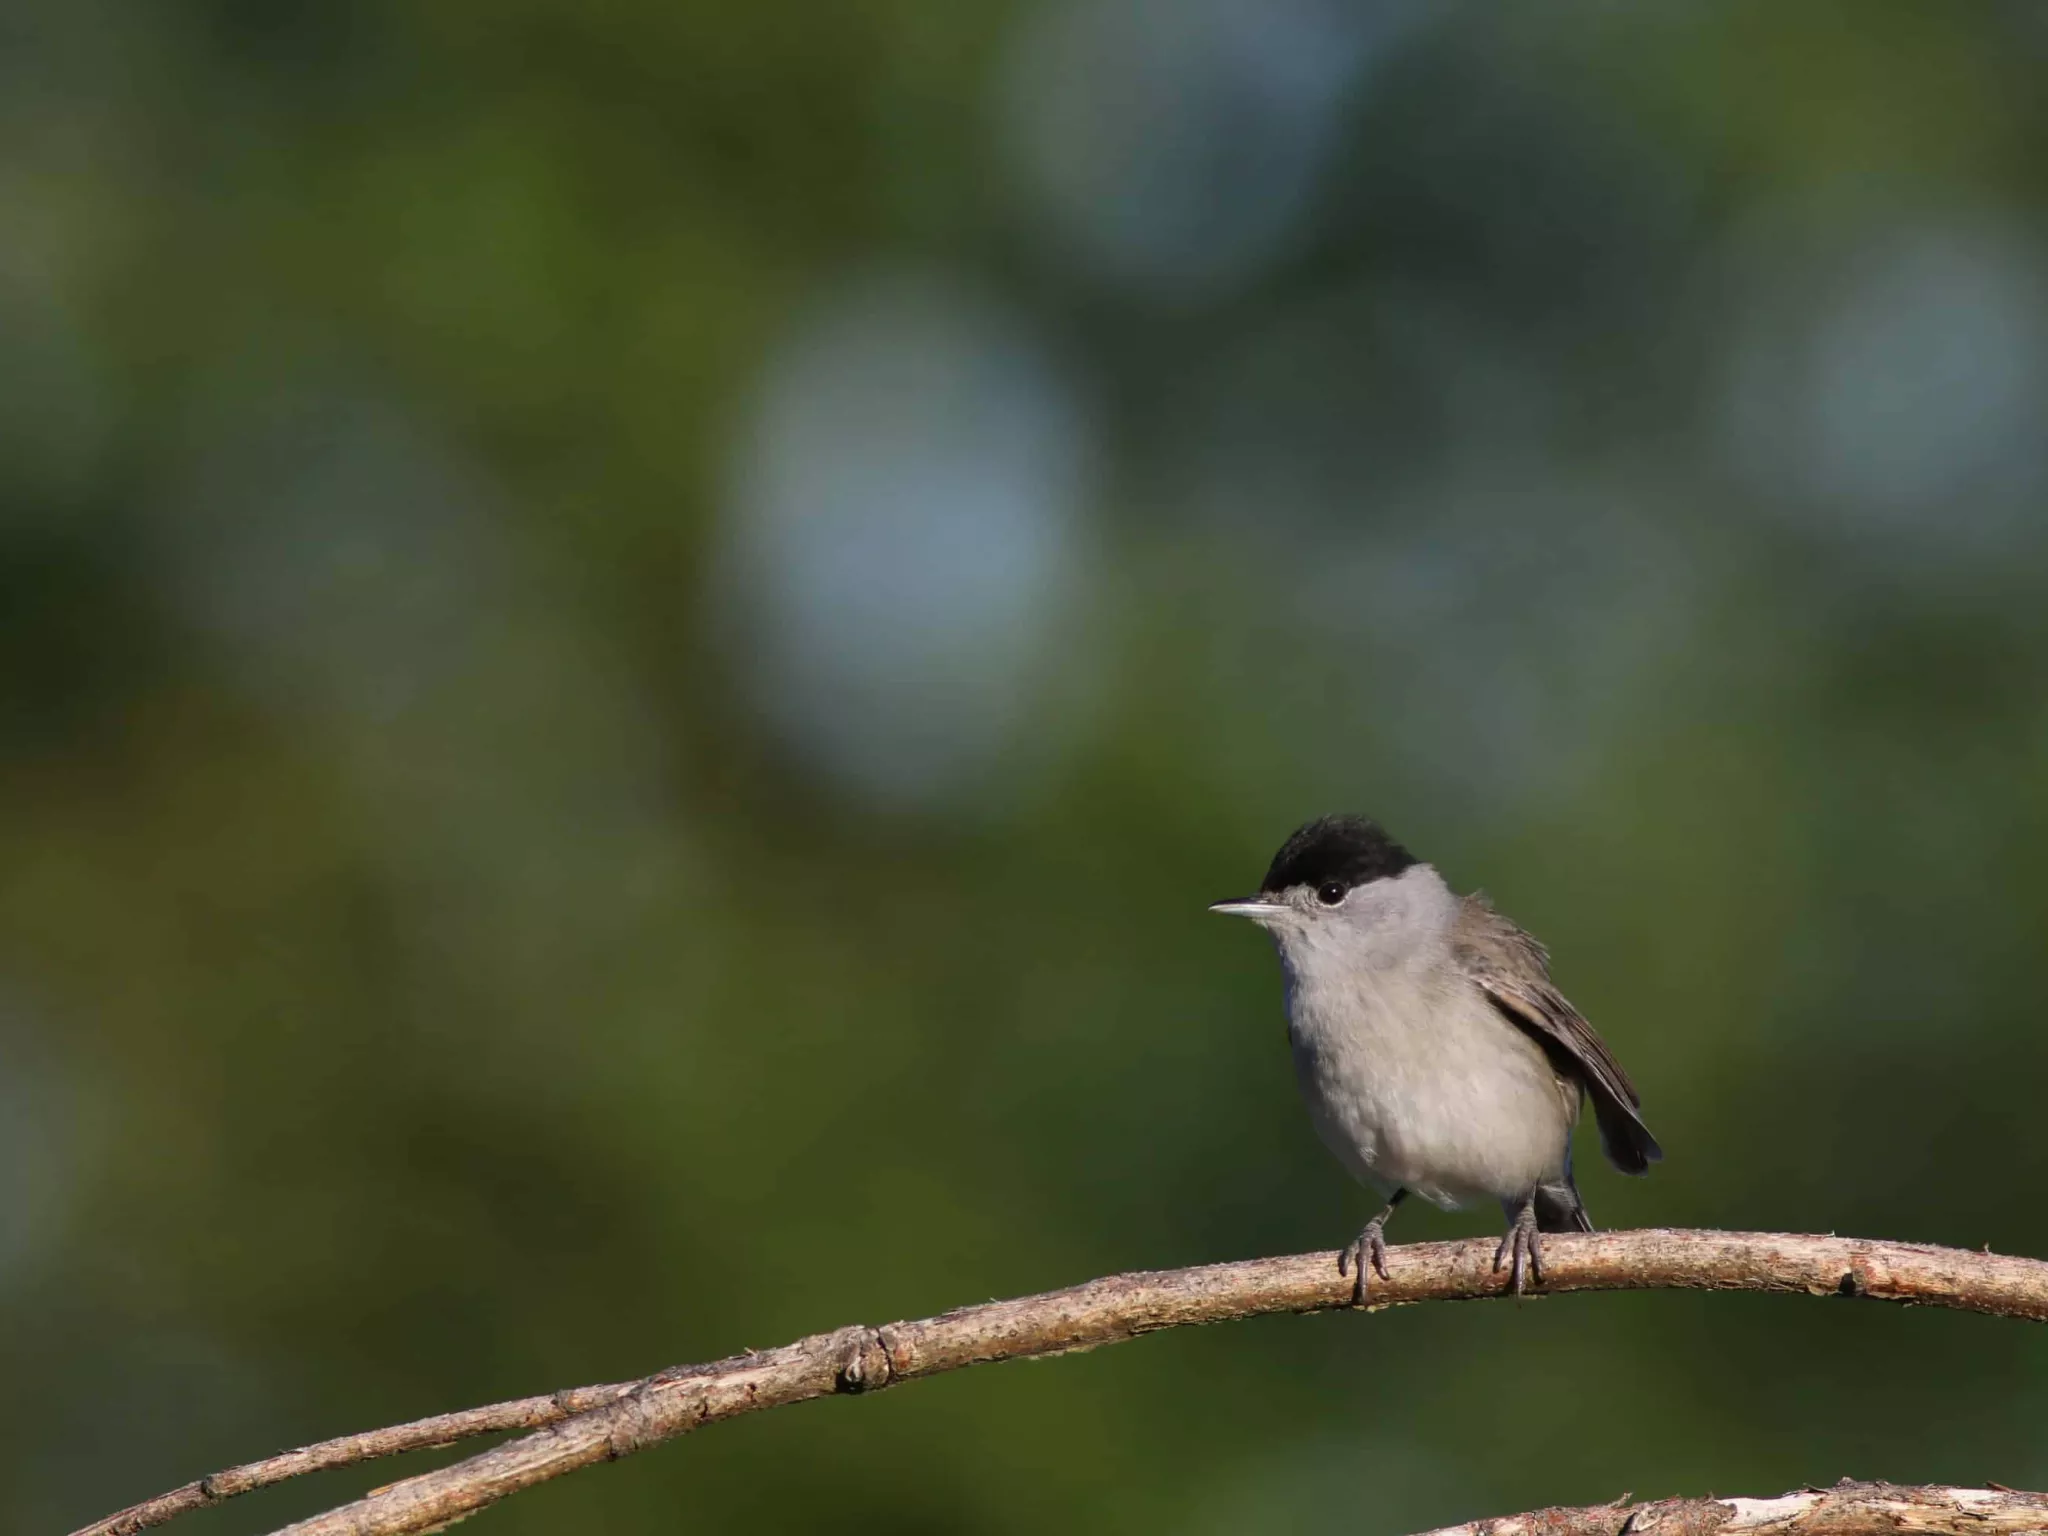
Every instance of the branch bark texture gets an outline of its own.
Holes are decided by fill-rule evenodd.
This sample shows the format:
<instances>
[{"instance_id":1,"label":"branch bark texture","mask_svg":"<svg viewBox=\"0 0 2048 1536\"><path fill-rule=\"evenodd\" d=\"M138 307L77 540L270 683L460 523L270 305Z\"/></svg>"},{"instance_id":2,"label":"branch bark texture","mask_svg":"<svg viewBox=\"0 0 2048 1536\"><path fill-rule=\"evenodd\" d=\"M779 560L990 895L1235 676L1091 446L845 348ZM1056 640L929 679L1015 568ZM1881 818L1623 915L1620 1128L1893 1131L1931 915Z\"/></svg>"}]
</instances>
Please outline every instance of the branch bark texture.
<instances>
[{"instance_id":1,"label":"branch bark texture","mask_svg":"<svg viewBox=\"0 0 2048 1536\"><path fill-rule=\"evenodd\" d=\"M1476 1521L1431 1532L1426 1536L1906 1536L1906 1532L1937 1536L2004 1536L2048 1531L2048 1495L2002 1488L1911 1486L1844 1481L1827 1490L1811 1488L1773 1498L1702 1498L1550 1509Z\"/></svg>"},{"instance_id":2,"label":"branch bark texture","mask_svg":"<svg viewBox=\"0 0 2048 1536\"><path fill-rule=\"evenodd\" d=\"M719 1419L815 1397L870 1391L973 1364L1090 1349L1163 1329L1268 1314L1345 1308L1352 1294L1329 1252L1118 1276L1040 1295L984 1304L917 1321L838 1329L774 1349L664 1371L637 1383L590 1387L443 1416L318 1445L215 1475L82 1529L73 1536L129 1536L186 1510L305 1472L509 1428L537 1428L536 1432L286 1528L285 1536L402 1536L431 1530L579 1467L619 1458ZM1651 1230L1549 1237L1541 1295L1593 1290L1674 1289L1744 1290L1868 1298L2048 1322L2048 1263L2002 1255L1828 1236ZM1373 1307L1500 1296L1507 1280L1490 1267L1496 1243L1491 1239L1399 1246L1390 1254L1391 1279L1373 1282Z\"/></svg>"}]
</instances>

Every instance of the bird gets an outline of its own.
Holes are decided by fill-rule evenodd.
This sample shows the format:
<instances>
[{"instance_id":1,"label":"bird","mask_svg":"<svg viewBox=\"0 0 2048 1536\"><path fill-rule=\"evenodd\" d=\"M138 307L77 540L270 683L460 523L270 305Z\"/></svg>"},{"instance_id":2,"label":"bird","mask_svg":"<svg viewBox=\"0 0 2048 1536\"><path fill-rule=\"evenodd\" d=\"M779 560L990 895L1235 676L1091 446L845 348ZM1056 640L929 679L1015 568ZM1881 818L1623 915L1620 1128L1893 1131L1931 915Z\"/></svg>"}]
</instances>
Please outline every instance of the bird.
<instances>
[{"instance_id":1,"label":"bird","mask_svg":"<svg viewBox=\"0 0 2048 1536\"><path fill-rule=\"evenodd\" d=\"M1608 1046L1550 980L1547 948L1500 913L1482 892L1457 895L1440 875L1365 816L1342 814L1315 819L1294 830L1276 853L1256 896L1213 903L1210 911L1250 919L1268 932L1279 952L1294 1073L1316 1133L1346 1169L1388 1201L1336 1260L1363 1306L1371 1272L1388 1279L1385 1223L1411 1193L1447 1210L1484 1199L1498 1201L1509 1224L1492 1261L1495 1274L1507 1267L1515 1295L1543 1279L1542 1235L1595 1230L1574 1181L1570 1140L1584 1099L1590 1099L1606 1158L1624 1174L1641 1175L1664 1154L1643 1120L1638 1092Z\"/></svg>"}]
</instances>

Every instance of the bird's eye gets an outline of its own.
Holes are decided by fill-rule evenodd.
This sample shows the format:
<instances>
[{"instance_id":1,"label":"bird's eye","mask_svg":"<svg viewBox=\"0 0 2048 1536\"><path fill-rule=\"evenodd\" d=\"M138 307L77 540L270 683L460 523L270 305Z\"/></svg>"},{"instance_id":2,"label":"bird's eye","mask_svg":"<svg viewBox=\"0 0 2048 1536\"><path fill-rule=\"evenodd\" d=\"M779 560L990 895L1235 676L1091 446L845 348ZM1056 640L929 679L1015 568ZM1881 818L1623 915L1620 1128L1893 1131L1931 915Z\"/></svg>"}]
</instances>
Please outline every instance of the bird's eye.
<instances>
[{"instance_id":1,"label":"bird's eye","mask_svg":"<svg viewBox=\"0 0 2048 1536\"><path fill-rule=\"evenodd\" d=\"M1317 897L1322 904L1333 907L1342 903L1348 888L1339 882L1328 882L1318 888Z\"/></svg>"}]
</instances>

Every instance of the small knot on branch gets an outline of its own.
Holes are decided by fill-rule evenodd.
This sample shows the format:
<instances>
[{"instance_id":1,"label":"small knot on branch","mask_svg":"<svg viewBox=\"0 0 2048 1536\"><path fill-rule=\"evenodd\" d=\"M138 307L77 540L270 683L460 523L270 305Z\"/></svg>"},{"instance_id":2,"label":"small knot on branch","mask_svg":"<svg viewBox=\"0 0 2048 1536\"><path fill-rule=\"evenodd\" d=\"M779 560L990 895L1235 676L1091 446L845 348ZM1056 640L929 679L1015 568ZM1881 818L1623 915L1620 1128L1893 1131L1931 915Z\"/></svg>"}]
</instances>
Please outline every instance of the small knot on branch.
<instances>
[{"instance_id":1,"label":"small knot on branch","mask_svg":"<svg viewBox=\"0 0 2048 1536\"><path fill-rule=\"evenodd\" d=\"M880 1390L892 1384L895 1374L888 1340L883 1329L857 1325L841 1332L839 1361L835 1378L835 1391L854 1394Z\"/></svg>"}]
</instances>

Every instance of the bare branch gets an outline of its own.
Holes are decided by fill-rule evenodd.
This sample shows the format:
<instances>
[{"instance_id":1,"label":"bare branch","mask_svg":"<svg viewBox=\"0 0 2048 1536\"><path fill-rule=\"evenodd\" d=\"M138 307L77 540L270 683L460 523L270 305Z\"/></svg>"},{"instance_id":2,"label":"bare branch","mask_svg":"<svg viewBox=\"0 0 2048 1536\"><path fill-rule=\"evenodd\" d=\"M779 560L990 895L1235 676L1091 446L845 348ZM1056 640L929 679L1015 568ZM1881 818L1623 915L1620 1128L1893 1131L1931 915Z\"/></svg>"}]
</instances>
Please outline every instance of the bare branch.
<instances>
[{"instance_id":1,"label":"bare branch","mask_svg":"<svg viewBox=\"0 0 2048 1536\"><path fill-rule=\"evenodd\" d=\"M1979 1489L1852 1482L1846 1480L1829 1489L1808 1489L1773 1498L1701 1498L1549 1509L1477 1521L1429 1532L1427 1536L1655 1536L1713 1536L1749 1532L1778 1536L1991 1536L2048 1530L2048 1495L1996 1487Z\"/></svg>"},{"instance_id":2,"label":"bare branch","mask_svg":"<svg viewBox=\"0 0 2048 1536\"><path fill-rule=\"evenodd\" d=\"M640 1384L626 1382L577 1388L450 1413L312 1444L208 1475L80 1528L72 1536L131 1536L181 1515L291 1478L415 1450L435 1448L494 1433L539 1428L617 1399Z\"/></svg>"},{"instance_id":3,"label":"bare branch","mask_svg":"<svg viewBox=\"0 0 2048 1536\"><path fill-rule=\"evenodd\" d=\"M721 1418L834 1393L869 1391L972 1364L1086 1349L1177 1326L1345 1307L1352 1289L1326 1253L1109 1277L1061 1291L970 1307L922 1321L845 1328L775 1349L662 1372L639 1383L589 1388L484 1408L316 1446L215 1476L91 1526L74 1536L128 1536L183 1511L308 1471L506 1428L548 1427L447 1467L409 1479L289 1528L290 1536L401 1536L434 1528L580 1466L617 1458ZM1652 1230L1552 1237L1546 1241L1545 1292L1668 1288L1765 1291L1864 1297L2048 1321L2048 1262L1933 1247L1818 1236ZM1506 1282L1490 1268L1496 1242L1491 1239L1399 1246L1391 1254L1392 1279L1374 1285L1376 1307L1500 1295Z\"/></svg>"}]
</instances>

